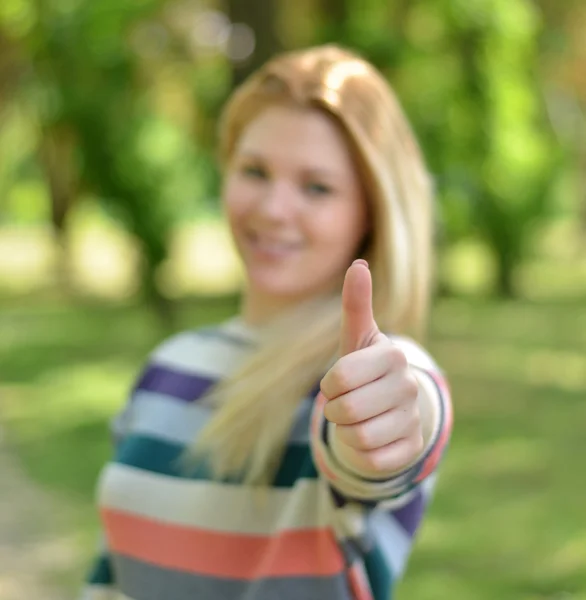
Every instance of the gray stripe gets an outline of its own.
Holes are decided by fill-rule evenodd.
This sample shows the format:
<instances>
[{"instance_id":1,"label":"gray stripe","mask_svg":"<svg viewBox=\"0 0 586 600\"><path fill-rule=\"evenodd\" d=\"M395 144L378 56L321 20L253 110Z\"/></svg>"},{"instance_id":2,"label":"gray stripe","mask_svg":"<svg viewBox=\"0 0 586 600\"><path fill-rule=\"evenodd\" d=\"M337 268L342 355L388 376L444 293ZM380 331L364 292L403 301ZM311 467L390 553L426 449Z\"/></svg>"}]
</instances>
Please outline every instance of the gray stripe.
<instances>
[{"instance_id":1,"label":"gray stripe","mask_svg":"<svg viewBox=\"0 0 586 600\"><path fill-rule=\"evenodd\" d=\"M354 538L345 538L339 541L340 548L344 556L346 564L351 565L354 563L363 559L364 552L370 548L370 541L363 536L364 539Z\"/></svg>"},{"instance_id":2,"label":"gray stripe","mask_svg":"<svg viewBox=\"0 0 586 600\"><path fill-rule=\"evenodd\" d=\"M117 584L120 591L134 600L317 600L351 600L352 596L344 574L331 577L315 578L299 577L264 579L254 581L230 580L192 574L166 569L116 554L113 558Z\"/></svg>"},{"instance_id":3,"label":"gray stripe","mask_svg":"<svg viewBox=\"0 0 586 600\"><path fill-rule=\"evenodd\" d=\"M313 408L313 398L305 398L298 408L290 436L289 443L296 444L309 444L309 437L311 413Z\"/></svg>"}]
</instances>

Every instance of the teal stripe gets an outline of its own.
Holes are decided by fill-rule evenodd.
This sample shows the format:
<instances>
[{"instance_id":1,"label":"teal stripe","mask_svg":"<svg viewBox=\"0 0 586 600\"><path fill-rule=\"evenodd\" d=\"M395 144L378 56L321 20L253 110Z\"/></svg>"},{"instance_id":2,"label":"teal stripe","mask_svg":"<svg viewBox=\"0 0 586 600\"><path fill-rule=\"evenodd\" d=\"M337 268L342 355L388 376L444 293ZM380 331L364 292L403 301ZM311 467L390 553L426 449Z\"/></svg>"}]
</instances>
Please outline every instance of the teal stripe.
<instances>
[{"instance_id":1,"label":"teal stripe","mask_svg":"<svg viewBox=\"0 0 586 600\"><path fill-rule=\"evenodd\" d=\"M314 464L309 444L290 444L287 447L279 470L273 483L273 487L293 487L298 479L318 479L318 472Z\"/></svg>"},{"instance_id":2,"label":"teal stripe","mask_svg":"<svg viewBox=\"0 0 586 600\"><path fill-rule=\"evenodd\" d=\"M117 451L116 462L141 469L167 476L197 480L211 480L211 473L208 462L201 462L188 470L182 465L180 460L185 447L184 445L131 433ZM292 444L287 446L281 465L273 483L274 487L288 488L293 487L299 478L310 479L316 479L318 474L313 462L309 445L305 444ZM231 483L240 483L242 478L233 478L224 482Z\"/></svg>"},{"instance_id":3,"label":"teal stripe","mask_svg":"<svg viewBox=\"0 0 586 600\"><path fill-rule=\"evenodd\" d=\"M114 583L113 572L109 556L103 555L97 558L93 569L88 579L88 583L94 585L110 585Z\"/></svg>"},{"instance_id":4,"label":"teal stripe","mask_svg":"<svg viewBox=\"0 0 586 600\"><path fill-rule=\"evenodd\" d=\"M392 594L394 583L392 572L389 564L382 549L377 544L364 555L364 564L374 597L374 600L392 600Z\"/></svg>"}]
</instances>

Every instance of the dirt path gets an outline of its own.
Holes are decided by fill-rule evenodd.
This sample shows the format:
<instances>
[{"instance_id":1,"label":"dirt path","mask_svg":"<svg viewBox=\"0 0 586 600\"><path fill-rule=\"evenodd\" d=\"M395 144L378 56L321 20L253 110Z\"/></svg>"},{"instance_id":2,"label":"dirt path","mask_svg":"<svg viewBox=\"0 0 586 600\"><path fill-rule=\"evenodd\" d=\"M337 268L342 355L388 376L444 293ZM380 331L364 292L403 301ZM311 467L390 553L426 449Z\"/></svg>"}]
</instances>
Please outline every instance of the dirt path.
<instances>
[{"instance_id":1,"label":"dirt path","mask_svg":"<svg viewBox=\"0 0 586 600\"><path fill-rule=\"evenodd\" d=\"M75 543L59 534L59 528L63 521L63 511L55 498L50 497L48 493L28 480L15 459L8 451L2 441L2 432L0 426L0 600L63 600L66 596L63 590L58 589L56 582L59 573L66 572L75 559Z\"/></svg>"}]
</instances>

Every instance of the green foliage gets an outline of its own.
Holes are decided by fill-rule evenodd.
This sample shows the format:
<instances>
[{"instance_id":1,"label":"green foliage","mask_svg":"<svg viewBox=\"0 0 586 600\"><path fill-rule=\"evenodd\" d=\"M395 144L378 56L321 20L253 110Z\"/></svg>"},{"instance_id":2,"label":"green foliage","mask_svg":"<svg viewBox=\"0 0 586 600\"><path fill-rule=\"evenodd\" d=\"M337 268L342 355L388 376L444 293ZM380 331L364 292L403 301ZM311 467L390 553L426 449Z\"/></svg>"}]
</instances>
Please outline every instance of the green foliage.
<instances>
[{"instance_id":1,"label":"green foliage","mask_svg":"<svg viewBox=\"0 0 586 600\"><path fill-rule=\"evenodd\" d=\"M385 72L396 89L414 126L436 179L440 204L444 244L451 244L476 233L489 245L497 260L499 293L513 295L513 272L526 254L527 246L535 227L548 217L552 186L558 176L562 154L548 125L537 78L538 46L541 24L537 7L527 0L441 0L437 2L394 2L385 7L374 3L365 5L346 0L344 18L334 29L326 27L321 33L324 39L337 40L359 49Z\"/></svg>"},{"instance_id":2,"label":"green foliage","mask_svg":"<svg viewBox=\"0 0 586 600\"><path fill-rule=\"evenodd\" d=\"M142 0L134 2L75 0L5 0L0 9L0 34L16 46L21 60L20 90L23 106L37 123L41 141L64 129L76 140L78 189L70 192L74 197L87 191L98 197L140 242L145 259L144 287L156 296L156 270L165 257L168 233L178 218L197 215L199 210L213 205L219 190L219 174L215 163L216 119L238 71L240 77L247 67L230 63L221 47L198 49L189 20L216 6L213 1L190 9L187 4L162 0ZM449 0L382 3L376 0L323 0L279 7L287 22L280 25L290 43L335 41L358 49L390 78L414 126L438 186L443 248L476 236L490 248L498 268L497 292L515 294L515 270L526 257L536 229L553 215L552 190L573 153L557 145L546 118L539 67L544 22L536 4L528 0ZM270 46L265 13L247 9L247 23L257 30L263 53ZM182 96L184 114L180 117L159 100L171 80ZM0 191L15 183L13 175L0 174ZM241 3L228 3L223 8L242 9ZM542 0L549 16L556 8ZM302 17L299 11L310 11L312 19ZM304 31L289 31L291 22Z\"/></svg>"},{"instance_id":3,"label":"green foliage","mask_svg":"<svg viewBox=\"0 0 586 600\"><path fill-rule=\"evenodd\" d=\"M208 152L195 145L187 130L160 113L153 103L141 60L130 44L131 33L159 9L162 3L157 0L123 3L112 0L97 3L80 0L76 2L30 3L22 0L20 12L27 15L27 28L16 28L12 16L16 9L4 12L4 23L26 51L32 71L21 91L34 111L41 139L58 129L69 131L76 141L77 157L77 178L81 189L101 199L104 205L139 241L143 258L143 289L147 297L160 306L162 302L156 283L157 269L167 256L167 245L170 231L182 211L192 213L199 196L206 194L205 186L216 182L208 176L203 178L198 165L206 159Z\"/></svg>"}]
</instances>

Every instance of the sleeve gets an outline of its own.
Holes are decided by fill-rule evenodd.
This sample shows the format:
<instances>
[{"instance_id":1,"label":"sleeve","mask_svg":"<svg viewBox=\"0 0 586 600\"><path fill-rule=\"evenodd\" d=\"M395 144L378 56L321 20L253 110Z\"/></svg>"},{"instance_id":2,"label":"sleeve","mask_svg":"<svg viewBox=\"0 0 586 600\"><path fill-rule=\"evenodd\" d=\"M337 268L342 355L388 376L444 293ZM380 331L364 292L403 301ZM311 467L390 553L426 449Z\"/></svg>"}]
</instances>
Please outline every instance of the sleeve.
<instances>
[{"instance_id":1,"label":"sleeve","mask_svg":"<svg viewBox=\"0 0 586 600\"><path fill-rule=\"evenodd\" d=\"M80 600L117 600L118 596L111 559L103 531L101 531L95 557L91 566L80 595ZM110 433L114 449L118 448L124 439L129 429L132 405L129 400L124 408L110 423Z\"/></svg>"},{"instance_id":2,"label":"sleeve","mask_svg":"<svg viewBox=\"0 0 586 600\"><path fill-rule=\"evenodd\" d=\"M376 478L369 474L356 472L343 459L335 444L335 425L327 421L324 415L326 400L322 393L318 394L313 411L311 424L310 441L315 464L320 473L342 499L347 502L358 502L368 506L374 506L381 503L390 508L394 506L399 507L409 501L418 487L435 473L447 447L451 434L453 417L450 391L445 377L430 356L417 344L409 338L393 337L392 341L402 349L420 385L420 394L426 394L426 402L421 404L431 411L430 418L426 420L429 424L429 430L423 434L427 442L425 448L416 460L401 471L388 478Z\"/></svg>"}]
</instances>

